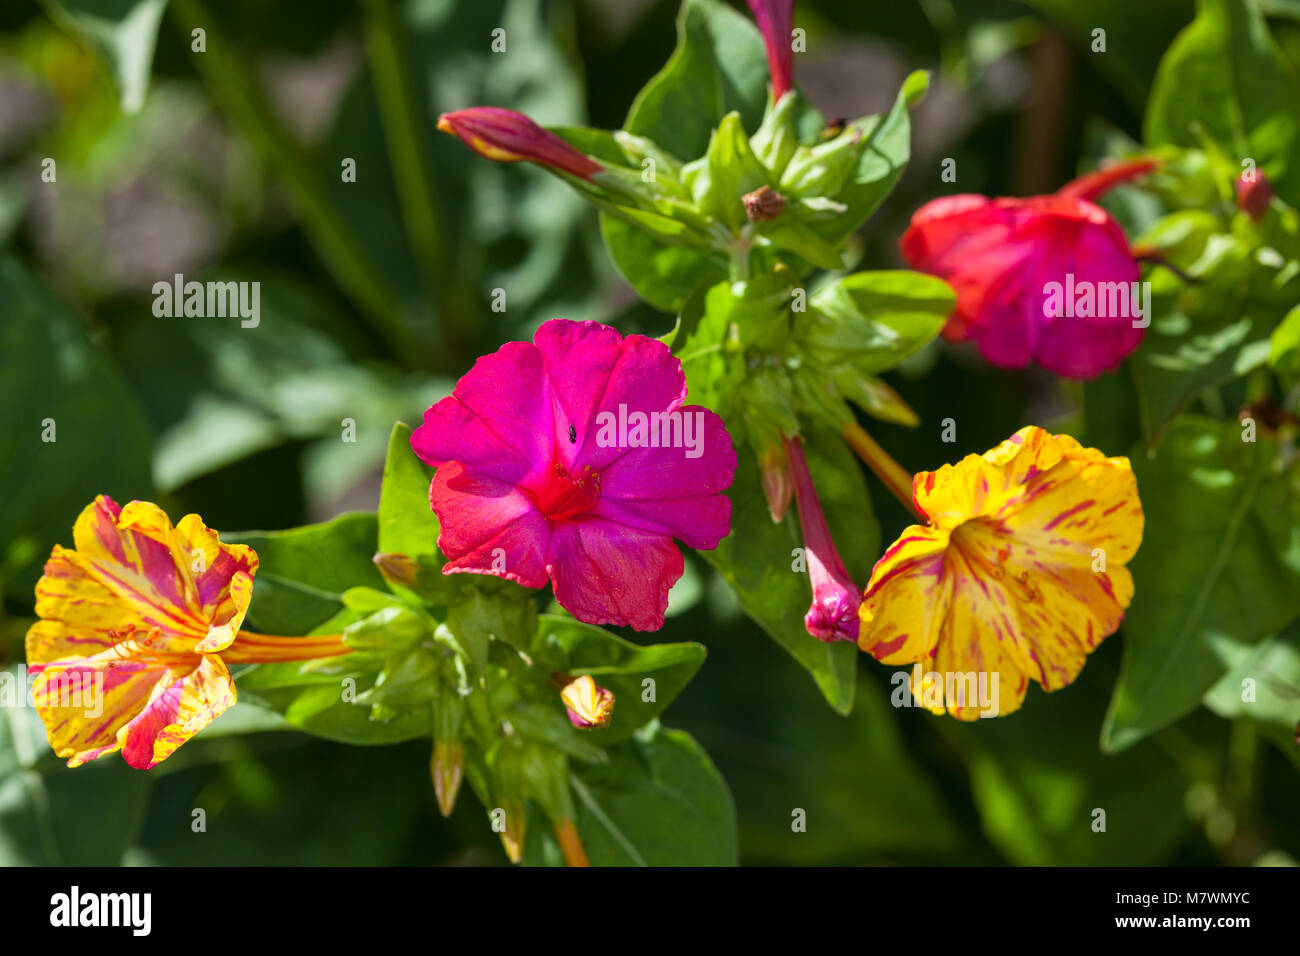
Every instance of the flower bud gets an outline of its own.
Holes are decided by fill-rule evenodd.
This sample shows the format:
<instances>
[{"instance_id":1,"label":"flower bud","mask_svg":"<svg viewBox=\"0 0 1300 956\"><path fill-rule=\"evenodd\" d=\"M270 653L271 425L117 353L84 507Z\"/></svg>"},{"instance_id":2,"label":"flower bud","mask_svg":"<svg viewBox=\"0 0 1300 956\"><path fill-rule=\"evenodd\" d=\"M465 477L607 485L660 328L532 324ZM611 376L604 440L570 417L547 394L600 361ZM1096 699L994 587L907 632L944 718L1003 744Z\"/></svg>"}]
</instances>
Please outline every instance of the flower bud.
<instances>
[{"instance_id":1,"label":"flower bud","mask_svg":"<svg viewBox=\"0 0 1300 956\"><path fill-rule=\"evenodd\" d=\"M801 442L797 439L786 439L786 447L794 479L796 498L805 545L805 551L812 589L812 603L805 617L805 626L808 633L822 641L856 641L859 633L858 614L862 596L850 577L836 548L819 502Z\"/></svg>"},{"instance_id":2,"label":"flower bud","mask_svg":"<svg viewBox=\"0 0 1300 956\"><path fill-rule=\"evenodd\" d=\"M767 53L772 82L773 100L780 100L786 91L792 88L793 60L792 33L794 0L747 0L761 32Z\"/></svg>"},{"instance_id":3,"label":"flower bud","mask_svg":"<svg viewBox=\"0 0 1300 956\"><path fill-rule=\"evenodd\" d=\"M784 208L785 204L784 198L769 186L764 185L758 189L745 194L742 198L747 217L751 221L769 221L778 217Z\"/></svg>"},{"instance_id":4,"label":"flower bud","mask_svg":"<svg viewBox=\"0 0 1300 956\"><path fill-rule=\"evenodd\" d=\"M596 684L591 676L585 675L574 679L570 679L561 689L561 697L571 723L576 727L582 729L594 729L606 727L612 718L616 696L607 689Z\"/></svg>"},{"instance_id":5,"label":"flower bud","mask_svg":"<svg viewBox=\"0 0 1300 956\"><path fill-rule=\"evenodd\" d=\"M416 587L419 568L419 564L416 559L406 554L389 552L377 552L373 557L373 562L387 582L412 589Z\"/></svg>"},{"instance_id":6,"label":"flower bud","mask_svg":"<svg viewBox=\"0 0 1300 956\"><path fill-rule=\"evenodd\" d=\"M442 114L438 119L438 130L458 136L467 146L487 158L502 162L529 161L588 181L593 174L603 171L604 167L576 149L559 137L539 126L526 116L515 111L493 107L477 107Z\"/></svg>"},{"instance_id":7,"label":"flower bud","mask_svg":"<svg viewBox=\"0 0 1300 956\"><path fill-rule=\"evenodd\" d=\"M1237 180L1235 185L1236 199L1238 208L1256 222L1261 221L1267 213L1270 204L1275 194L1270 181L1262 169L1256 169L1253 174L1243 173Z\"/></svg>"},{"instance_id":8,"label":"flower bud","mask_svg":"<svg viewBox=\"0 0 1300 956\"><path fill-rule=\"evenodd\" d=\"M794 495L794 485L788 461L780 441L773 441L758 457L762 486L769 508L769 512L774 523L780 523L784 518Z\"/></svg>"},{"instance_id":9,"label":"flower bud","mask_svg":"<svg viewBox=\"0 0 1300 956\"><path fill-rule=\"evenodd\" d=\"M515 798L505 798L498 801L504 816L503 827L499 834L503 847L511 863L518 863L522 860L527 821L527 812L523 802Z\"/></svg>"},{"instance_id":10,"label":"flower bud","mask_svg":"<svg viewBox=\"0 0 1300 956\"><path fill-rule=\"evenodd\" d=\"M435 740L431 762L431 772L437 803L442 817L449 817L454 809L464 770L464 755L463 748L459 741Z\"/></svg>"},{"instance_id":11,"label":"flower bud","mask_svg":"<svg viewBox=\"0 0 1300 956\"><path fill-rule=\"evenodd\" d=\"M444 686L433 702L433 730L434 744L431 762L431 773L439 809L442 816L447 817L452 813L464 773L464 752L461 740L461 726L464 719L465 701L453 686Z\"/></svg>"}]
</instances>

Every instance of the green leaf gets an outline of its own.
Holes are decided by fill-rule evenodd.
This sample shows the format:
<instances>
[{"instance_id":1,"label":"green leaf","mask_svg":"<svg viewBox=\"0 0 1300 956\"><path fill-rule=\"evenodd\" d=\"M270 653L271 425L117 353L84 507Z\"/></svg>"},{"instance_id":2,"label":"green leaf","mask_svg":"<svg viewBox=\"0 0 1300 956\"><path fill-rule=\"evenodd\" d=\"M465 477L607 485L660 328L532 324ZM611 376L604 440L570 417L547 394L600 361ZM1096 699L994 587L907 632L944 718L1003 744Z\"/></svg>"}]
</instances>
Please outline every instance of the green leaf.
<instances>
[{"instance_id":1,"label":"green leaf","mask_svg":"<svg viewBox=\"0 0 1300 956\"><path fill-rule=\"evenodd\" d=\"M1270 340L1269 365L1290 388L1300 381L1300 305L1288 313L1272 334Z\"/></svg>"},{"instance_id":2,"label":"green leaf","mask_svg":"<svg viewBox=\"0 0 1300 956\"><path fill-rule=\"evenodd\" d=\"M732 698L713 705L716 713L728 715L728 725L746 727L743 737L713 722L702 724L698 733L736 793L745 795L738 808L747 862L790 865L856 865L966 858L975 842L955 820L938 783L926 773L911 729L936 719L925 712L891 707L888 671L872 667L871 675L859 674L854 713L846 719L827 708L812 693L782 692L779 713L761 698L751 703ZM779 683L782 675L769 667L729 682L732 688L749 680L749 688ZM806 812L806 831L792 831L792 812L797 808Z\"/></svg>"},{"instance_id":3,"label":"green leaf","mask_svg":"<svg viewBox=\"0 0 1300 956\"><path fill-rule=\"evenodd\" d=\"M0 530L0 567L7 591L29 606L41 565L55 542L70 543L70 532L77 515L100 492L123 502L151 497L149 428L137 399L113 364L91 343L81 321L25 271L16 260L0 254L0 299L4 313L0 326L0 408L4 409L6 427L0 433Z\"/></svg>"},{"instance_id":4,"label":"green leaf","mask_svg":"<svg viewBox=\"0 0 1300 956\"><path fill-rule=\"evenodd\" d=\"M1227 659L1229 670L1205 695L1203 701L1206 706L1220 716L1229 719L1242 717L1291 730L1300 722L1300 629L1293 625L1283 633L1267 640L1253 648L1235 648Z\"/></svg>"},{"instance_id":5,"label":"green leaf","mask_svg":"<svg viewBox=\"0 0 1300 956\"><path fill-rule=\"evenodd\" d=\"M679 643L642 646L626 641L603 629L563 616L546 614L539 618L537 634L538 653L575 676L591 675L597 684L614 692L616 700L613 716L608 727L585 732L584 736L597 745L606 746L620 742L659 716L687 685L704 662L707 650L699 643Z\"/></svg>"},{"instance_id":6,"label":"green leaf","mask_svg":"<svg viewBox=\"0 0 1300 956\"><path fill-rule=\"evenodd\" d=\"M45 4L54 19L80 34L103 54L110 64L118 87L122 111L129 113L137 112L145 101L159 26L168 0L45 0Z\"/></svg>"},{"instance_id":7,"label":"green leaf","mask_svg":"<svg viewBox=\"0 0 1300 956\"><path fill-rule=\"evenodd\" d=\"M396 710L390 720L376 719L372 710L374 685L374 674L362 677L336 676L310 684L275 688L251 687L244 691L244 681L240 682L242 695L259 707L281 713L290 724L319 737L356 745L386 745L431 735L433 715L431 707L419 709L403 708ZM355 680L355 696L345 680ZM344 699L345 691L354 699Z\"/></svg>"},{"instance_id":8,"label":"green leaf","mask_svg":"<svg viewBox=\"0 0 1300 956\"><path fill-rule=\"evenodd\" d=\"M433 470L423 464L412 449L410 442L412 430L401 421L393 427L384 468L378 513L378 546L381 551L403 553L413 556L438 554L437 540L440 530L438 520L428 503Z\"/></svg>"},{"instance_id":9,"label":"green leaf","mask_svg":"<svg viewBox=\"0 0 1300 956\"><path fill-rule=\"evenodd\" d=\"M733 112L726 115L713 135L703 161L696 169L690 181L693 197L698 209L736 231L747 221L742 196L765 185L770 185L767 171L754 154L738 113Z\"/></svg>"},{"instance_id":10,"label":"green leaf","mask_svg":"<svg viewBox=\"0 0 1300 956\"><path fill-rule=\"evenodd\" d=\"M1261 366L1270 358L1270 335L1300 294L1300 265L1268 255L1241 238L1221 232L1205 235L1199 222L1191 228L1195 235L1176 245L1193 255L1186 269L1197 281L1193 285L1164 270L1151 275L1153 322L1131 362L1138 389L1143 430L1150 445L1158 445L1166 428L1197 393L1226 383ZM1171 226L1190 226L1193 218L1177 214L1157 223L1149 235L1168 239Z\"/></svg>"},{"instance_id":11,"label":"green leaf","mask_svg":"<svg viewBox=\"0 0 1300 956\"><path fill-rule=\"evenodd\" d=\"M894 187L903 174L910 158L910 110L928 90L929 75L918 70L906 78L893 107L888 114L856 120L851 125L852 134L860 138L854 149L857 159L846 171L843 180L834 192L825 197L846 207L843 212L809 221L810 229L829 242L838 244L862 226Z\"/></svg>"},{"instance_id":12,"label":"green leaf","mask_svg":"<svg viewBox=\"0 0 1300 956\"><path fill-rule=\"evenodd\" d=\"M613 260L619 271L641 298L664 312L677 312L697 288L710 286L726 278L728 274L725 259L719 255L707 255L696 249L666 243L622 218L603 212L600 218L602 236Z\"/></svg>"},{"instance_id":13,"label":"green leaf","mask_svg":"<svg viewBox=\"0 0 1300 956\"><path fill-rule=\"evenodd\" d=\"M326 522L284 531L225 534L222 540L249 545L258 553L259 563L248 619L249 627L260 632L288 635L306 634L343 610L343 591L362 586L385 589L385 582L372 562L378 530L377 517L370 513L346 513Z\"/></svg>"},{"instance_id":14,"label":"green leaf","mask_svg":"<svg viewBox=\"0 0 1300 956\"><path fill-rule=\"evenodd\" d=\"M1143 545L1130 565L1136 593L1123 625L1124 659L1102 733L1103 747L1117 752L1189 713L1223 674L1234 651L1275 634L1300 615L1300 508L1291 477L1273 473L1274 444L1270 441L1244 442L1242 426L1187 415L1174 425L1156 453L1135 449L1132 458L1146 517Z\"/></svg>"},{"instance_id":15,"label":"green leaf","mask_svg":"<svg viewBox=\"0 0 1300 956\"><path fill-rule=\"evenodd\" d=\"M768 69L763 41L753 22L718 0L684 0L678 19L678 44L666 66L648 82L633 102L623 127L628 132L649 138L678 157L692 158L704 155L713 132L727 114L737 111L745 128L758 128L767 101Z\"/></svg>"},{"instance_id":16,"label":"green leaf","mask_svg":"<svg viewBox=\"0 0 1300 956\"><path fill-rule=\"evenodd\" d=\"M1075 686L1051 695L1031 692L1021 712L1010 719L981 720L968 725L937 716L941 732L963 753L969 769L971 791L987 836L1013 864L1027 866L1153 865L1164 861L1189 828L1186 815L1177 811L1189 783L1168 753L1151 741L1114 756L1101 753L1095 744L1105 699L1090 686ZM1098 809L1105 811L1105 831L1094 830Z\"/></svg>"},{"instance_id":17,"label":"green leaf","mask_svg":"<svg viewBox=\"0 0 1300 956\"><path fill-rule=\"evenodd\" d=\"M609 764L581 767L570 775L576 810L577 829L591 863L596 866L728 866L737 863L737 835L734 803L726 784L703 749L687 733L662 728L656 721L609 751ZM530 838L524 861L534 865L558 862L559 856L548 828L537 822L530 822Z\"/></svg>"},{"instance_id":18,"label":"green leaf","mask_svg":"<svg viewBox=\"0 0 1300 956\"><path fill-rule=\"evenodd\" d=\"M409 599L440 605L448 603L459 590L457 582L442 574L445 558L438 549L439 522L428 501L433 470L424 465L412 450L410 443L411 429L399 421L392 431L385 462L378 515L378 550L388 556L381 565L391 588Z\"/></svg>"},{"instance_id":19,"label":"green leaf","mask_svg":"<svg viewBox=\"0 0 1300 956\"><path fill-rule=\"evenodd\" d=\"M807 574L793 571L794 550L804 546L793 509L780 524L772 523L752 451L740 450L736 477L730 492L732 503L732 533L712 552L699 552L728 581L746 613L811 673L820 691L834 710L847 715L853 707L858 649L850 642L823 643L807 633L803 618L811 603L811 585ZM879 527L871 511L869 494L859 466L839 436L824 432L809 432L804 435L806 453L823 509L840 553L854 581L865 584L878 553Z\"/></svg>"},{"instance_id":20,"label":"green leaf","mask_svg":"<svg viewBox=\"0 0 1300 956\"><path fill-rule=\"evenodd\" d=\"M922 273L903 271L860 272L826 285L810 297L806 325L796 333L808 353L830 368L848 363L858 375L871 376L896 367L939 334L955 304L955 294L945 281Z\"/></svg>"},{"instance_id":21,"label":"green leaf","mask_svg":"<svg viewBox=\"0 0 1300 956\"><path fill-rule=\"evenodd\" d=\"M1250 158L1266 171L1279 195L1295 206L1300 199L1300 162L1296 161L1297 137L1300 133L1300 85L1276 47L1256 0L1200 0L1198 17L1178 36L1159 67L1145 122L1145 139L1149 145L1198 146L1206 136L1237 162Z\"/></svg>"}]
</instances>

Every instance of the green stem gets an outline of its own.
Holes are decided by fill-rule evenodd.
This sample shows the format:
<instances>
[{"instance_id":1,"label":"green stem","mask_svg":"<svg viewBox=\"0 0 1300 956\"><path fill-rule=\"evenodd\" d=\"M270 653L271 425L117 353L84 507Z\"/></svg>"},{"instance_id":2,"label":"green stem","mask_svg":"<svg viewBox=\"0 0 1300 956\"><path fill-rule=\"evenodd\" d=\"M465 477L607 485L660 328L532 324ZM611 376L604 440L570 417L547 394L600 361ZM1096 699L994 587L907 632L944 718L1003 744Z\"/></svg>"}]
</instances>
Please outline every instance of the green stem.
<instances>
[{"instance_id":1,"label":"green stem","mask_svg":"<svg viewBox=\"0 0 1300 956\"><path fill-rule=\"evenodd\" d=\"M913 494L913 476L895 460L860 426L855 423L845 427L843 434L851 448L913 516L926 525L930 519L920 511L915 502Z\"/></svg>"},{"instance_id":2,"label":"green stem","mask_svg":"<svg viewBox=\"0 0 1300 956\"><path fill-rule=\"evenodd\" d=\"M206 52L194 53L194 62L216 100L250 142L256 152L278 176L291 199L311 243L354 304L388 346L395 358L409 360L425 351L402 319L400 298L381 273L326 192L300 145L290 136L268 106L266 98L253 81L251 66L239 58L201 0L173 0L171 6L186 37L199 27L206 33Z\"/></svg>"}]
</instances>

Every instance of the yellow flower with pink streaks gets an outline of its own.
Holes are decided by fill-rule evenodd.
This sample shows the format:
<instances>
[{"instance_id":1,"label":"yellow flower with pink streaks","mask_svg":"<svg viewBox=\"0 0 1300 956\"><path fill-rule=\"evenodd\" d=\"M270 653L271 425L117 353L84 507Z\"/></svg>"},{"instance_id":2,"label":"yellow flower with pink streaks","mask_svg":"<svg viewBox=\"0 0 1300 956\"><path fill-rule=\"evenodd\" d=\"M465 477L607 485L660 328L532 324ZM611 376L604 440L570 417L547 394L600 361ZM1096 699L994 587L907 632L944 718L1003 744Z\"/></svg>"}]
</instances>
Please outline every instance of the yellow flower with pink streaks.
<instances>
[{"instance_id":1,"label":"yellow flower with pink streaks","mask_svg":"<svg viewBox=\"0 0 1300 956\"><path fill-rule=\"evenodd\" d=\"M236 695L228 664L316 659L350 652L339 635L295 639L240 631L250 601L259 557L248 546L223 544L198 515L187 515L175 527L158 505L136 500L123 507L102 494L84 509L74 525L74 550L55 545L36 589L38 622L26 633L28 673L34 675L33 696L53 750L73 767L120 749L129 765L144 770L156 765L235 703Z\"/></svg>"},{"instance_id":2,"label":"yellow flower with pink streaks","mask_svg":"<svg viewBox=\"0 0 1300 956\"><path fill-rule=\"evenodd\" d=\"M962 719L1013 712L1022 705L1030 678L1050 692L1073 682L1093 648L1118 628L1135 589L1126 565L1140 546L1145 520L1129 460L1110 457L1065 435L1054 435L1031 425L990 451L914 477L913 498L917 512L931 523L910 526L875 565L860 608L859 647L887 665L919 663L928 674L983 676L996 692L992 703L970 699L918 702ZM945 686L971 686L945 679Z\"/></svg>"}]
</instances>

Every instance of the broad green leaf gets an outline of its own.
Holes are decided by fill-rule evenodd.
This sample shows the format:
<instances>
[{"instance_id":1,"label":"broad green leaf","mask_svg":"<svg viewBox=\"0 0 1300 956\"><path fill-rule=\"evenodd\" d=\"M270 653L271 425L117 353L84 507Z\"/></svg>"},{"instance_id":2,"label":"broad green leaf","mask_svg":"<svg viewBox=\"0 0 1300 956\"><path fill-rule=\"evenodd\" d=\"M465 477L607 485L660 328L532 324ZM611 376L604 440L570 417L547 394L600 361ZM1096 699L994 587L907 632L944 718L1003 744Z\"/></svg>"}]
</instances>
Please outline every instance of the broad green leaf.
<instances>
[{"instance_id":1,"label":"broad green leaf","mask_svg":"<svg viewBox=\"0 0 1300 956\"><path fill-rule=\"evenodd\" d=\"M752 451L741 447L735 480L729 494L732 501L732 533L712 552L699 552L730 584L746 613L810 672L829 705L847 715L853 707L858 648L850 642L823 643L806 632L803 619L811 603L811 586L807 573L795 571L795 550L804 547L793 506L781 524L772 523ZM878 554L879 527L871 510L869 494L859 467L840 437L823 432L804 433L805 450L821 502L838 549L854 581L865 585Z\"/></svg>"},{"instance_id":2,"label":"broad green leaf","mask_svg":"<svg viewBox=\"0 0 1300 956\"><path fill-rule=\"evenodd\" d=\"M1279 195L1295 206L1300 200L1300 164L1296 159L1300 133L1300 84L1278 51L1256 0L1200 0L1197 19L1179 35L1160 64L1145 121L1145 139L1149 145L1199 146L1206 136L1237 163L1250 158L1267 172Z\"/></svg>"},{"instance_id":3,"label":"broad green leaf","mask_svg":"<svg viewBox=\"0 0 1300 956\"><path fill-rule=\"evenodd\" d=\"M1241 425L1188 416L1177 421L1155 453L1136 448L1131 455L1146 518L1143 544L1131 564L1136 593L1123 625L1124 659L1101 737L1105 749L1117 752L1189 713L1223 674L1235 649L1260 642L1300 616L1300 507L1291 476L1273 472L1274 444L1270 441L1244 442Z\"/></svg>"},{"instance_id":4,"label":"broad green leaf","mask_svg":"<svg viewBox=\"0 0 1300 956\"><path fill-rule=\"evenodd\" d=\"M810 298L805 329L799 334L805 350L831 368L846 363L861 376L870 376L896 367L939 334L955 304L955 294L944 280L919 273L904 271L861 272L825 285Z\"/></svg>"},{"instance_id":5,"label":"broad green leaf","mask_svg":"<svg viewBox=\"0 0 1300 956\"><path fill-rule=\"evenodd\" d=\"M138 112L145 100L159 27L167 0L44 0L54 19L79 33L105 56L111 67L118 87L121 106L125 113Z\"/></svg>"},{"instance_id":6,"label":"broad green leaf","mask_svg":"<svg viewBox=\"0 0 1300 956\"><path fill-rule=\"evenodd\" d=\"M151 438L141 407L120 373L89 339L80 319L46 290L16 260L0 254L0 408L4 409L5 428L0 433L0 534L0 563L7 592L30 607L32 589L53 543L71 544L71 529L80 511L100 492L122 502L153 497L149 463Z\"/></svg>"},{"instance_id":7,"label":"broad green leaf","mask_svg":"<svg viewBox=\"0 0 1300 956\"><path fill-rule=\"evenodd\" d=\"M963 753L969 768L972 793L987 836L1013 864L1029 866L1068 865L1152 865L1163 861L1188 829L1188 819L1178 808L1189 783L1168 753L1149 741L1117 755L1101 754L1096 745L1097 727L1103 716L1104 700L1086 674L1074 685L1047 696L1034 686L1021 712L1010 718L981 720L967 726L945 717L935 717L943 734ZM1094 829L1101 821L1096 810L1104 810L1104 830Z\"/></svg>"},{"instance_id":8,"label":"broad green leaf","mask_svg":"<svg viewBox=\"0 0 1300 956\"><path fill-rule=\"evenodd\" d=\"M246 544L258 552L259 564L248 619L249 628L271 634L304 635L343 610L342 592L362 586L385 589L385 582L372 562L378 532L376 516L371 513L349 513L323 523L284 531L223 534L223 541Z\"/></svg>"},{"instance_id":9,"label":"broad green leaf","mask_svg":"<svg viewBox=\"0 0 1300 956\"><path fill-rule=\"evenodd\" d=\"M591 863L596 866L729 866L738 861L735 809L728 787L703 749L685 732L662 728L656 721L609 751L609 764L579 767L570 775L578 831ZM559 853L544 820L538 815L530 818L526 862L534 865L559 863Z\"/></svg>"},{"instance_id":10,"label":"broad green leaf","mask_svg":"<svg viewBox=\"0 0 1300 956\"><path fill-rule=\"evenodd\" d=\"M757 129L764 112L769 81L765 50L758 30L750 20L718 0L684 0L678 19L678 44L668 63L639 93L630 109L623 128L628 132L649 138L678 157L689 160L705 154L713 132L729 112L738 111L745 129Z\"/></svg>"},{"instance_id":11,"label":"broad green leaf","mask_svg":"<svg viewBox=\"0 0 1300 956\"><path fill-rule=\"evenodd\" d=\"M700 250L666 243L623 219L608 213L602 213L600 219L602 236L619 271L641 298L664 312L677 312L696 289L709 286L726 278L728 273L725 259L719 255L705 255Z\"/></svg>"},{"instance_id":12,"label":"broad green leaf","mask_svg":"<svg viewBox=\"0 0 1300 956\"><path fill-rule=\"evenodd\" d=\"M616 702L611 722L606 728L588 731L583 735L599 746L608 746L625 739L660 715L687 685L704 662L707 650L699 643L680 643L643 646L626 641L603 629L562 616L546 614L539 619L537 637L539 654L558 655L563 661L566 670L575 676L591 675L597 684L615 693Z\"/></svg>"}]
</instances>

